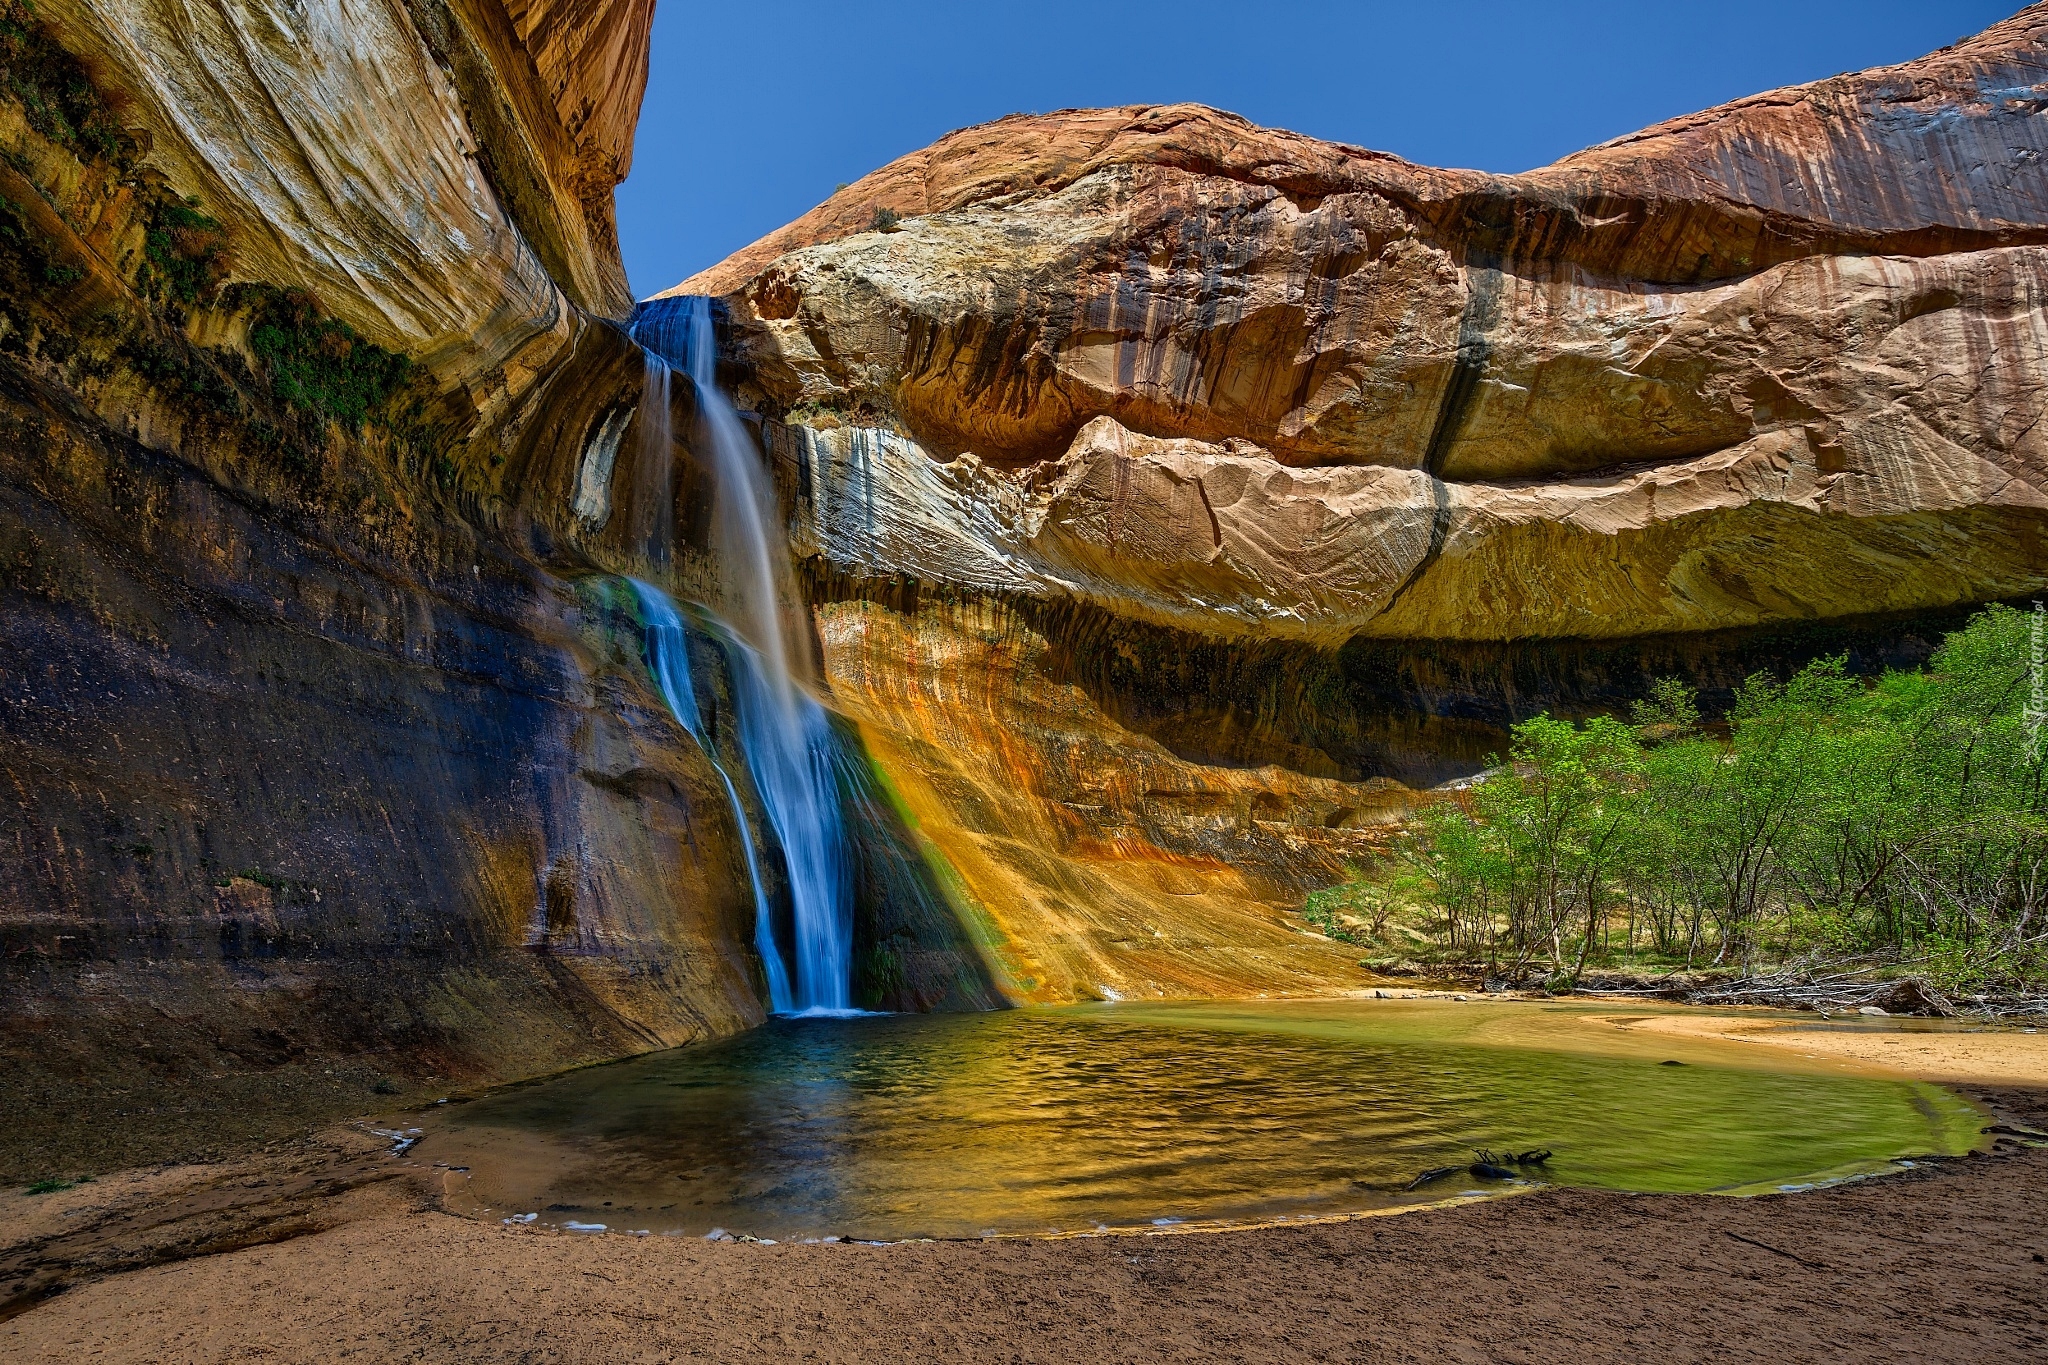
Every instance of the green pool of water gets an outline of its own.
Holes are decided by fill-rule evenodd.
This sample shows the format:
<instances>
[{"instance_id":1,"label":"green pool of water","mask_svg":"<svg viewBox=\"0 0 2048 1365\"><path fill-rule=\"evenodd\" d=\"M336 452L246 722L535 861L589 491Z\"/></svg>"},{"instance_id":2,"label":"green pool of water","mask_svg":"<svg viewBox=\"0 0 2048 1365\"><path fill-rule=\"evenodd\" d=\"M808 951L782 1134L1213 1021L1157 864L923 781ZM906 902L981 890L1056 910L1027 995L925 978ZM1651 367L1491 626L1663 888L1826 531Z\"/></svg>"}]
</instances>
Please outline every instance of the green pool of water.
<instances>
[{"instance_id":1,"label":"green pool of water","mask_svg":"<svg viewBox=\"0 0 2048 1365\"><path fill-rule=\"evenodd\" d=\"M776 1021L745 1036L553 1077L441 1112L416 1155L471 1170L465 1202L480 1217L532 1216L553 1225L703 1236L717 1229L769 1238L967 1236L1331 1216L1508 1187L1457 1176L1412 1193L1405 1188L1423 1169L1471 1160L1474 1147L1552 1150L1540 1181L1628 1190L1758 1192L1878 1169L1893 1159L1967 1151L1982 1119L1951 1092L1769 1048L1660 1035L1641 1027L1656 1011L1500 1002L1322 1001L1089 1006L970 1015Z\"/></svg>"}]
</instances>

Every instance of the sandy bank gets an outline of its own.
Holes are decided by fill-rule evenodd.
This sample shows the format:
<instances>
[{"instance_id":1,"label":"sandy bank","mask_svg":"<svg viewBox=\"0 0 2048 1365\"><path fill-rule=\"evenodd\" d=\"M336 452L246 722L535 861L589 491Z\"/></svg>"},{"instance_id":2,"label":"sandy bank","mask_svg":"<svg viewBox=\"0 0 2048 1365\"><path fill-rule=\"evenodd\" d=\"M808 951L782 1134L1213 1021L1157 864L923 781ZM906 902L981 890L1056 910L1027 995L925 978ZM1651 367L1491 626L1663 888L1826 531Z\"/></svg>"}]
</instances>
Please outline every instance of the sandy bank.
<instances>
[{"instance_id":1,"label":"sandy bank","mask_svg":"<svg viewBox=\"0 0 2048 1365\"><path fill-rule=\"evenodd\" d=\"M1547 1190L1517 1198L1353 1222L1196 1235L818 1247L547 1234L454 1217L440 1209L441 1172L392 1159L363 1135L332 1135L229 1165L132 1174L34 1200L0 1194L0 1284L59 1254L100 1273L0 1324L0 1357L12 1362L273 1360L652 1361L740 1357L763 1360L1118 1360L2037 1361L2048 1357L2048 1149L2005 1136L1988 1152L1818 1192L1750 1199ZM1846 1059L1948 1078L2000 1070L2041 1080L2040 1036L2008 1033L1797 1033L1756 1015L1634 1015L1619 1010L1600 1026L1717 1029L1767 1047L1836 1039ZM2048 1088L1973 1085L1968 1091L2009 1128L2048 1127ZM210 1246L218 1253L148 1265Z\"/></svg>"},{"instance_id":2,"label":"sandy bank","mask_svg":"<svg viewBox=\"0 0 2048 1365\"><path fill-rule=\"evenodd\" d=\"M1785 1050L1806 1058L1825 1058L1865 1064L1945 1084L2048 1087L2048 1034L2015 1027L1987 1027L1958 1021L1866 1020L1853 1015L1825 1020L1812 1016L1678 1012L1631 1018L1622 1015L1614 1021L1629 1030L1696 1038L1712 1038Z\"/></svg>"}]
</instances>

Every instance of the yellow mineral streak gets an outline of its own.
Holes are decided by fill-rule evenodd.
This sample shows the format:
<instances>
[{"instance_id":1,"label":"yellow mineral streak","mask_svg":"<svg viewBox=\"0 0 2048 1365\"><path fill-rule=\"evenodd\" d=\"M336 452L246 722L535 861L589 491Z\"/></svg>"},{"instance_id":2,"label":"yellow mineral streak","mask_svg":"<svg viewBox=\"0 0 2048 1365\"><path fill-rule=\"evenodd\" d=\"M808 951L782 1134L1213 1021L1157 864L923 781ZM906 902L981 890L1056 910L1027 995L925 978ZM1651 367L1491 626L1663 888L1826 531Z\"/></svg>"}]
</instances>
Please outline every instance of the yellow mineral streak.
<instances>
[{"instance_id":1,"label":"yellow mineral streak","mask_svg":"<svg viewBox=\"0 0 2048 1365\"><path fill-rule=\"evenodd\" d=\"M991 604L923 607L913 616L863 601L821 607L818 627L836 704L859 723L864 742L952 891L963 918L1014 999L1039 1003L1110 997L1183 997L1308 994L1370 986L1374 978L1356 964L1361 950L1308 932L1293 910L1306 887L1338 879L1344 862L1378 849L1413 795L1393 784L1314 779L1281 768L1233 769L1194 765L1114 721L1081 689L1046 676L1047 642L1020 619Z\"/></svg>"}]
</instances>

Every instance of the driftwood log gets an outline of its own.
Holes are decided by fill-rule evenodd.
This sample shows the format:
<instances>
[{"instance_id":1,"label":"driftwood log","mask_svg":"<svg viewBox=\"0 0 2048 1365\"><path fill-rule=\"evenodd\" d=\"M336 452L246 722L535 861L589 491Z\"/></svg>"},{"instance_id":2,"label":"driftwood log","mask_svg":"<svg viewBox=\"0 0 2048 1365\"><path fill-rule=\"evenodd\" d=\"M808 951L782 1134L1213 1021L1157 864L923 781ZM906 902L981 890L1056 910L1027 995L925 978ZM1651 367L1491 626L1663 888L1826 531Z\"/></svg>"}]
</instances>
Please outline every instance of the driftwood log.
<instances>
[{"instance_id":1,"label":"driftwood log","mask_svg":"<svg viewBox=\"0 0 2048 1365\"><path fill-rule=\"evenodd\" d=\"M1476 1160L1468 1164L1437 1167L1422 1172L1405 1188L1411 1191L1454 1174L1465 1173L1482 1180L1518 1179L1520 1172L1510 1167L1543 1166L1553 1154L1549 1149L1531 1149L1518 1153L1509 1152L1495 1153L1483 1148L1475 1151Z\"/></svg>"}]
</instances>

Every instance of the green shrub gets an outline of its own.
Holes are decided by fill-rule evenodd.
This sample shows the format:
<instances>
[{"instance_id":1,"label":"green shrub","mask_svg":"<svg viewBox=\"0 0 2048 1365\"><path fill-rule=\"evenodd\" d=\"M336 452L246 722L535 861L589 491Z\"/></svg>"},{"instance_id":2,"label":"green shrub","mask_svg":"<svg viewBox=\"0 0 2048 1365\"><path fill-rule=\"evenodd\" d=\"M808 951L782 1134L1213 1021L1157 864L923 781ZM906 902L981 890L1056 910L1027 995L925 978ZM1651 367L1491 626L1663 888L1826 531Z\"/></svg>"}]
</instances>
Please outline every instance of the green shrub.
<instances>
[{"instance_id":1,"label":"green shrub","mask_svg":"<svg viewBox=\"0 0 2048 1365\"><path fill-rule=\"evenodd\" d=\"M1701 731L1695 699L1680 683L1662 682L1635 709L1631 726L1603 716L1577 725L1542 715L1515 727L1510 758L1463 801L1427 809L1410 829L1401 853L1449 946L1496 964L1543 964L1553 980L1575 980L1589 959L1621 952L1727 965L1808 953L1885 955L1922 962L1943 985L2040 980L2048 967L2048 751L2028 722L2028 618L2007 607L1991 607L1949 636L1924 671L1890 672L1869 686L1846 676L1841 659L1815 661L1787 680L1755 675L1739 688L1724 738Z\"/></svg>"},{"instance_id":2,"label":"green shrub","mask_svg":"<svg viewBox=\"0 0 2048 1365\"><path fill-rule=\"evenodd\" d=\"M220 224L200 211L197 200L178 201L164 198L153 206L145 231L146 289L155 298L191 305L211 297L228 273L230 263L225 232Z\"/></svg>"},{"instance_id":3,"label":"green shrub","mask_svg":"<svg viewBox=\"0 0 2048 1365\"><path fill-rule=\"evenodd\" d=\"M366 418L386 407L411 375L411 360L359 337L345 322L323 316L311 295L299 290L265 291L250 329L250 347L266 368L274 393L301 410L334 419L350 429L358 429Z\"/></svg>"},{"instance_id":4,"label":"green shrub","mask_svg":"<svg viewBox=\"0 0 2048 1365\"><path fill-rule=\"evenodd\" d=\"M1354 867L1342 884L1310 894L1300 912L1312 927L1334 941L1348 943L1366 943L1381 937L1402 887L1381 885Z\"/></svg>"},{"instance_id":5,"label":"green shrub","mask_svg":"<svg viewBox=\"0 0 2048 1365\"><path fill-rule=\"evenodd\" d=\"M29 0L0 0L0 87L21 103L31 128L86 160L118 158L123 150L122 130L78 63L46 34Z\"/></svg>"},{"instance_id":6,"label":"green shrub","mask_svg":"<svg viewBox=\"0 0 2048 1365\"><path fill-rule=\"evenodd\" d=\"M204 354L179 342L163 343L145 336L123 344L122 353L133 370L164 390L194 400L219 416L239 416L243 406L242 397L214 363L218 353Z\"/></svg>"}]
</instances>

